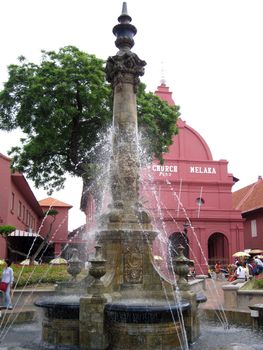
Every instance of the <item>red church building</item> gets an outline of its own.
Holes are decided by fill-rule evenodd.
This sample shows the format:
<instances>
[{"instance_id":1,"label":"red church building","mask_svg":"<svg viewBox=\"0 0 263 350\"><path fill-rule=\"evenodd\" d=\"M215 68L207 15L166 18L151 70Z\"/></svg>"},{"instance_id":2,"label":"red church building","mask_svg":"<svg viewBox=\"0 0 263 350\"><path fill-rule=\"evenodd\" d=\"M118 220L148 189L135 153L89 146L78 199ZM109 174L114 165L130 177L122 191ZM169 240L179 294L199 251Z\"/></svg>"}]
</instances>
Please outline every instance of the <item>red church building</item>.
<instances>
[{"instance_id":1,"label":"red church building","mask_svg":"<svg viewBox=\"0 0 263 350\"><path fill-rule=\"evenodd\" d=\"M146 169L141 170L142 185L141 190L141 195L144 205L151 213L154 225L160 232L154 243L154 255L164 267L176 253L176 247L180 242L185 248L185 255L195 262L196 273L207 273L208 264L213 266L218 259L223 264L233 263L232 254L244 249L244 233L243 220L239 209L232 206L232 187L238 179L228 172L228 162L224 160L213 160L212 154L207 144L200 134L179 118L177 125L179 132L173 138L173 143L170 147L168 153L164 154L164 161L162 165L156 160ZM95 212L94 202L90 193L82 204L82 209L86 214L88 232L94 230ZM172 94L163 82L154 93L170 105L174 105Z\"/></svg>"},{"instance_id":2,"label":"red church building","mask_svg":"<svg viewBox=\"0 0 263 350\"><path fill-rule=\"evenodd\" d=\"M232 187L237 180L233 175L228 173L228 162L224 160L215 161L207 144L200 134L180 118L177 124L179 131L174 137L168 153L164 155L164 164L160 165L158 161L154 161L143 174L143 182L142 197L147 199L146 205L150 211L158 228L161 232L155 246L156 254L162 256L176 255L176 246L180 243L185 246L185 255L195 261L195 267L198 273L207 273L207 266L219 260L224 264L231 263L233 259L231 254L244 248L243 220L239 209L234 209L232 203ZM154 93L170 105L174 105L172 94L163 82Z\"/></svg>"}]
</instances>

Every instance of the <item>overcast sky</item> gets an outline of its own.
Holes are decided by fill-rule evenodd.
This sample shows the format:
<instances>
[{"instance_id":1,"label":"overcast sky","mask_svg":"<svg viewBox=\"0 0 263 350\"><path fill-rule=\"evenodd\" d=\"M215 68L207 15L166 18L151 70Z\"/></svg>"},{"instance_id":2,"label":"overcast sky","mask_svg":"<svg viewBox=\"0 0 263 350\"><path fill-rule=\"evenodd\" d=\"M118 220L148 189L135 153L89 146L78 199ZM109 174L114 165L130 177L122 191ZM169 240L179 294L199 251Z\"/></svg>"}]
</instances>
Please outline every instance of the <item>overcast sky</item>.
<instances>
[{"instance_id":1,"label":"overcast sky","mask_svg":"<svg viewBox=\"0 0 263 350\"><path fill-rule=\"evenodd\" d=\"M262 126L263 110L263 0L166 0L160 1L128 0L128 10L138 31L135 40L134 52L147 62L145 75L142 80L150 91L154 91L159 84L163 68L166 82L172 92L175 102L181 106L181 118L202 135L210 147L214 160L225 159L229 162L228 171L241 180L232 189L238 189L256 181L258 176L263 174L262 152L263 148ZM0 83L7 81L7 66L12 63L17 63L17 57L22 54L30 61L39 62L41 49L56 50L67 45L73 45L88 53L104 59L117 53L111 28L117 23L117 17L121 14L122 1L116 0L99 1L89 0L10 0L1 2L0 23L1 43L0 66ZM81 191L81 182L75 179L68 182L65 190L52 195L75 206L71 209L69 229L84 223L84 217L78 210ZM9 148L18 143L19 138L16 132L10 135L0 131L0 152L6 155ZM48 197L44 192L33 190L38 200Z\"/></svg>"}]
</instances>

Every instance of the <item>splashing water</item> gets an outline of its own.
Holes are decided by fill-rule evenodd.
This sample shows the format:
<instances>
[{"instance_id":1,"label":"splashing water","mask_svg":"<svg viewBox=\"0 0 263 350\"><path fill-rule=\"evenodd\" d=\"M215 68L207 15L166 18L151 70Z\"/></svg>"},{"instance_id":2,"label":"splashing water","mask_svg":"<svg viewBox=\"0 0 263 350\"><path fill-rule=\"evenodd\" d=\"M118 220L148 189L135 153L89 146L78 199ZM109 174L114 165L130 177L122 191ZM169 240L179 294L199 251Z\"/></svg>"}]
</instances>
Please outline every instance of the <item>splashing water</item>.
<instances>
[{"instance_id":1,"label":"splashing water","mask_svg":"<svg viewBox=\"0 0 263 350\"><path fill-rule=\"evenodd\" d=\"M157 208L157 212L151 214L153 218L159 217L159 222L155 222L158 227L161 221L161 233L158 238L159 240L158 246L161 247L162 255L164 258L168 252L168 262L172 260L171 249L167 249L171 243L167 233L166 222L163 216L163 210L166 210L169 216L171 221L175 224L179 232L181 232L181 230L178 223L174 217L166 207L163 202L161 202L159 194L156 188L156 184L153 179L149 170L146 174L147 174L148 183L152 184L151 185L151 191L155 199L155 203ZM180 198L180 194L182 190L182 180L180 181L179 196L172 186L170 182L166 179L166 184L168 185L177 205L177 217L180 210L182 210L187 223L189 228L190 228L199 247L203 258L205 261L207 267L208 267L208 263L203 249L188 215L185 208L182 203ZM218 304L217 306L219 310L217 310L215 305L214 309L216 314L222 325L225 329L229 328L229 324L222 304ZM202 273L204 274L203 269L192 248L189 244L187 240L185 241L194 259L195 263L197 263ZM214 281L213 280L214 285L213 286L214 296L218 295L218 291ZM167 262L166 269L171 268L172 264ZM143 182L143 186L147 185L146 186L149 191L149 185ZM199 209L198 216L200 215L200 207ZM145 153L141 152L142 156ZM147 193L147 190L143 192ZM166 252L164 251L166 246Z\"/></svg>"}]
</instances>

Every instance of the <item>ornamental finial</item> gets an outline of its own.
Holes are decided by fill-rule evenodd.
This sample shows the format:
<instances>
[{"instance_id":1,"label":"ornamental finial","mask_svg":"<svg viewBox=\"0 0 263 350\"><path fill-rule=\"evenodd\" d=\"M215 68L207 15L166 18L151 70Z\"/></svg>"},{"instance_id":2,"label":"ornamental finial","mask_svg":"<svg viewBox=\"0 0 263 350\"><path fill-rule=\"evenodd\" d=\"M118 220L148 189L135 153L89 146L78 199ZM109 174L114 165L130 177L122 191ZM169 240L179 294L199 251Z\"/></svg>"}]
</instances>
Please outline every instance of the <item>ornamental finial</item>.
<instances>
[{"instance_id":1,"label":"ornamental finial","mask_svg":"<svg viewBox=\"0 0 263 350\"><path fill-rule=\"evenodd\" d=\"M127 5L126 1L125 3L124 1L122 7L122 12L120 16L118 18L119 23L130 23L132 19L128 14Z\"/></svg>"},{"instance_id":2,"label":"ornamental finial","mask_svg":"<svg viewBox=\"0 0 263 350\"><path fill-rule=\"evenodd\" d=\"M136 35L137 31L136 27L131 24L132 18L128 15L127 4L126 2L123 2L122 8L122 12L118 19L119 24L115 25L113 29L113 33L116 37L116 39L115 43L116 47L120 49L120 51L125 51L129 50L134 46L134 42L133 37Z\"/></svg>"}]
</instances>

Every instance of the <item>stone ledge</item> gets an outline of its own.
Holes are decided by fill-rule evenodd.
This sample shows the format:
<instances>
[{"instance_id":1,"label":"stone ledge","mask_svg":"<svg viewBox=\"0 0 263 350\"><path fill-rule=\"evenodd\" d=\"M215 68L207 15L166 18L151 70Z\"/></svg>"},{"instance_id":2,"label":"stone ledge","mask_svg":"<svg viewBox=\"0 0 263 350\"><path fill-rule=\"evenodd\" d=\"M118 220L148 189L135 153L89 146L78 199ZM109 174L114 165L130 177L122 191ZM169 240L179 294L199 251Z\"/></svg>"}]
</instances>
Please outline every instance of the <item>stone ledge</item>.
<instances>
[{"instance_id":1,"label":"stone ledge","mask_svg":"<svg viewBox=\"0 0 263 350\"><path fill-rule=\"evenodd\" d=\"M222 285L222 289L225 290L238 290L240 289L240 285L238 284L229 284L225 285Z\"/></svg>"},{"instance_id":2,"label":"stone ledge","mask_svg":"<svg viewBox=\"0 0 263 350\"><path fill-rule=\"evenodd\" d=\"M251 295L262 295L263 298L263 290L249 290L241 289L243 290L238 290L238 294Z\"/></svg>"},{"instance_id":3,"label":"stone ledge","mask_svg":"<svg viewBox=\"0 0 263 350\"><path fill-rule=\"evenodd\" d=\"M1 326L3 327L10 324L15 324L28 323L32 322L36 319L37 315L37 312L33 309L28 309L30 308L24 309L16 308L12 310L1 310L1 318L0 316Z\"/></svg>"}]
</instances>

